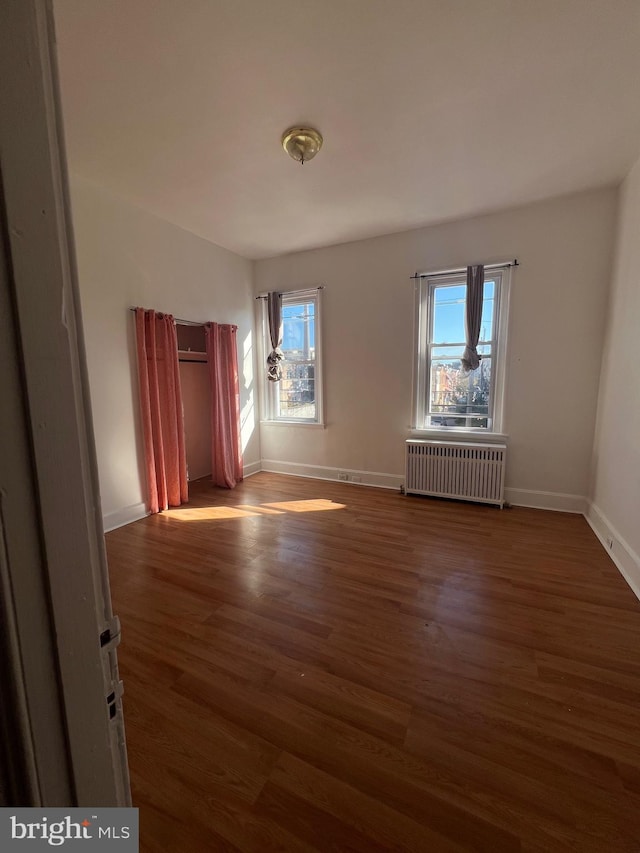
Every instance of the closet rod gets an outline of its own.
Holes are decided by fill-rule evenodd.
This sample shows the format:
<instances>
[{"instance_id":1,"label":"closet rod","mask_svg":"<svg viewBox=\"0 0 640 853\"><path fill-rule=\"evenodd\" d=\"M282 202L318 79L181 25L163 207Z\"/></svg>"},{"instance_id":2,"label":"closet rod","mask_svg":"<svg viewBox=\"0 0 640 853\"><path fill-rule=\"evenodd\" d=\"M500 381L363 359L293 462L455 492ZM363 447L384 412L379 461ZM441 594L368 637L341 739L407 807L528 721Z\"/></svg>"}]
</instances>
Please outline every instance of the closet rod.
<instances>
[{"instance_id":1,"label":"closet rod","mask_svg":"<svg viewBox=\"0 0 640 853\"><path fill-rule=\"evenodd\" d=\"M205 326L207 324L205 323L183 319L174 317L174 322L178 324L185 325L201 326ZM136 307L131 306L129 310L131 311L135 311ZM157 312L160 313L167 313L165 312Z\"/></svg>"}]
</instances>

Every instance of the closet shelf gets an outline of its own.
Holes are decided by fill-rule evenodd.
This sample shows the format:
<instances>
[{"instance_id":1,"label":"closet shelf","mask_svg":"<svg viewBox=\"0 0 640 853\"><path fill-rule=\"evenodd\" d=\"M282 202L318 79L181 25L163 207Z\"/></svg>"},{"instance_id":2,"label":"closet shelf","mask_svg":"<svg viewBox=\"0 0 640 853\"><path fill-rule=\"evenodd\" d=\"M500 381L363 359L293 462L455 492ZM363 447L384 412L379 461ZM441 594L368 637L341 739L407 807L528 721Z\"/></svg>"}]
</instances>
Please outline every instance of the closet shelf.
<instances>
[{"instance_id":1,"label":"closet shelf","mask_svg":"<svg viewBox=\"0 0 640 853\"><path fill-rule=\"evenodd\" d=\"M179 361L207 362L207 353L205 352L189 350L178 350Z\"/></svg>"}]
</instances>

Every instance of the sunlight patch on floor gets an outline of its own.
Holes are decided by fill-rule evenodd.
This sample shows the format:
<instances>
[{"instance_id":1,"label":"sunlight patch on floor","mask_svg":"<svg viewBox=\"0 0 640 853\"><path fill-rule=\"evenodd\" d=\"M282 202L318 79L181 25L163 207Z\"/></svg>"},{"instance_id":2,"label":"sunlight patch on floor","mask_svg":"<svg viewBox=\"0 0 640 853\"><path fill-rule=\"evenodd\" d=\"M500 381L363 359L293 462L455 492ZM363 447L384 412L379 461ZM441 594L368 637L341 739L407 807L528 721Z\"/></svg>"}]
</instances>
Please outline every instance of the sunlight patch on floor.
<instances>
[{"instance_id":1,"label":"sunlight patch on floor","mask_svg":"<svg viewBox=\"0 0 640 853\"><path fill-rule=\"evenodd\" d=\"M216 507L203 507L193 508L185 507L173 508L162 512L162 516L183 521L222 520L259 516L258 512L241 509L236 507L222 506Z\"/></svg>"},{"instance_id":2,"label":"sunlight patch on floor","mask_svg":"<svg viewBox=\"0 0 640 853\"><path fill-rule=\"evenodd\" d=\"M163 511L160 516L183 521L224 520L271 515L279 515L289 512L297 513L333 510L346 508L346 505L323 499L313 499L311 500L287 501L267 503L259 505L251 505L247 504L232 506L190 507L188 505Z\"/></svg>"},{"instance_id":3,"label":"sunlight patch on floor","mask_svg":"<svg viewBox=\"0 0 640 853\"><path fill-rule=\"evenodd\" d=\"M316 500L285 501L283 502L265 503L262 506L288 512L310 512L332 510L346 508L346 505L333 502L329 500L316 499Z\"/></svg>"},{"instance_id":4,"label":"sunlight patch on floor","mask_svg":"<svg viewBox=\"0 0 640 853\"><path fill-rule=\"evenodd\" d=\"M268 515L278 515L283 514L283 511L269 508L267 506L251 505L238 505L238 508L249 511L253 513L258 513Z\"/></svg>"}]
</instances>

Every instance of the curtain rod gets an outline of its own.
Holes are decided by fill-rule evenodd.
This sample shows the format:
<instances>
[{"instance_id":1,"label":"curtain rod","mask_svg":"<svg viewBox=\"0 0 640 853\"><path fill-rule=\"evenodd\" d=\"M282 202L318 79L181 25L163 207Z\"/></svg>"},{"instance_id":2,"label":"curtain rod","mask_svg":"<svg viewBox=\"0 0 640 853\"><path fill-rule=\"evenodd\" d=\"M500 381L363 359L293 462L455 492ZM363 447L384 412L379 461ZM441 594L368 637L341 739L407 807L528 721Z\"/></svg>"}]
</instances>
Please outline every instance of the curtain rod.
<instances>
[{"instance_id":1,"label":"curtain rod","mask_svg":"<svg viewBox=\"0 0 640 853\"><path fill-rule=\"evenodd\" d=\"M466 268L458 268L454 269L441 270L424 273L416 273L409 279L415 279L428 278L447 275L458 274L466 272ZM485 270L501 269L520 265L517 259L512 260L514 261L508 261L485 265Z\"/></svg>"},{"instance_id":2,"label":"curtain rod","mask_svg":"<svg viewBox=\"0 0 640 853\"><path fill-rule=\"evenodd\" d=\"M206 323L182 319L174 317L174 322L177 324L186 325L201 326L205 326ZM128 309L131 311L135 311L137 308L132 306ZM156 312L159 313L168 313L166 312Z\"/></svg>"},{"instance_id":3,"label":"curtain rod","mask_svg":"<svg viewBox=\"0 0 640 853\"><path fill-rule=\"evenodd\" d=\"M309 290L321 290L325 289L325 285L321 285L314 288L305 288L300 290L292 291L284 291L283 294L290 294L301 293L305 292ZM268 298L268 295L260 295L255 297L255 300L263 300Z\"/></svg>"}]
</instances>

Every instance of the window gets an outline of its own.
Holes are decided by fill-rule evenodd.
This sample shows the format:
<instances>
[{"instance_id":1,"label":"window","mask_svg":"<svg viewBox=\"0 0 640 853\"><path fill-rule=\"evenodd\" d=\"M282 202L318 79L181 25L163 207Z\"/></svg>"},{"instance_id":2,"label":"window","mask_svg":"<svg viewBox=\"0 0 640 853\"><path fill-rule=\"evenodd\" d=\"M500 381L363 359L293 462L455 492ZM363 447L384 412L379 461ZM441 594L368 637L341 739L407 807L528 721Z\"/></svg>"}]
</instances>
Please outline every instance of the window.
<instances>
[{"instance_id":1,"label":"window","mask_svg":"<svg viewBox=\"0 0 640 853\"><path fill-rule=\"evenodd\" d=\"M284 355L282 365L282 379L276 383L265 379L266 420L294 423L322 424L322 390L320 324L320 289L314 289L282 294L283 339L281 348ZM266 300L263 300L263 328L264 351L266 355L271 349L268 330Z\"/></svg>"},{"instance_id":2,"label":"window","mask_svg":"<svg viewBox=\"0 0 640 853\"><path fill-rule=\"evenodd\" d=\"M486 432L500 432L502 428L502 411L508 292L508 269L485 269L480 337L477 350L481 360L477 370L466 373L462 370L461 360L465 347L466 274L437 275L420 279L418 287L418 334L414 420L414 427L419 430L458 430Z\"/></svg>"}]
</instances>

